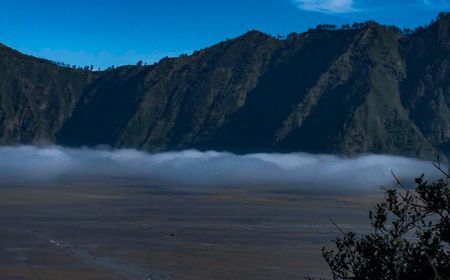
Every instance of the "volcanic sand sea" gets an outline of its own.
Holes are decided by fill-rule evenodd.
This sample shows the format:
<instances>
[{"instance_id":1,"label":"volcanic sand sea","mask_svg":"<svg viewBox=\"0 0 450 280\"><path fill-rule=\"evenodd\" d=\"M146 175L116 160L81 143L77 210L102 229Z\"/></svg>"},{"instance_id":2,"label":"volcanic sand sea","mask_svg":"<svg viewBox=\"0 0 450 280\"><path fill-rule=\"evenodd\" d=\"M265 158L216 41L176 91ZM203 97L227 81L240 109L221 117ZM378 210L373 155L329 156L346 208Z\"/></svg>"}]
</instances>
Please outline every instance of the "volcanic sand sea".
<instances>
[{"instance_id":1,"label":"volcanic sand sea","mask_svg":"<svg viewBox=\"0 0 450 280\"><path fill-rule=\"evenodd\" d=\"M326 264L320 255L322 246L332 246L331 241L341 233L330 221L330 217L344 230L364 231L368 229L368 212L382 197L381 191L349 195L343 194L307 193L291 189L269 188L194 188L160 187L134 180L93 181L72 180L51 184L28 186L1 186L0 191L0 279L44 279L48 280L73 279L288 279L301 279L305 276L327 277L329 272Z\"/></svg>"}]
</instances>

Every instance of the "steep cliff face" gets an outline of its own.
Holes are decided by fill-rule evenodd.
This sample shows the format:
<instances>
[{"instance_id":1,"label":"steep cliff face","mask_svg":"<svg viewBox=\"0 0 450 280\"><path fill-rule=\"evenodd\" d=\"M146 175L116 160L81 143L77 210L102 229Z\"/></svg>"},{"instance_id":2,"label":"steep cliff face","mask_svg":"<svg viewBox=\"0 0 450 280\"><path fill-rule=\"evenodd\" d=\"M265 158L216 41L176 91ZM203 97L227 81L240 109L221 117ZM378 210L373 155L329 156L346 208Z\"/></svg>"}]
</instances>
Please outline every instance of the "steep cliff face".
<instances>
[{"instance_id":1,"label":"steep cliff face","mask_svg":"<svg viewBox=\"0 0 450 280\"><path fill-rule=\"evenodd\" d=\"M260 78L258 84L248 95L247 102L213 138L209 144L212 148L216 146L232 150L236 148L246 150L251 149L258 150L283 148L282 141L292 135L292 131L302 126L301 121L288 123L290 115L300 112L306 116L310 116L313 103L318 100L320 93L313 88L318 84L322 85L330 65L343 54L355 35L356 31L351 30L346 32L324 31L313 31L309 33L293 37L284 43L282 47L274 54L270 69ZM304 149L305 145L299 142L296 149ZM305 108L297 108L303 104Z\"/></svg>"},{"instance_id":2,"label":"steep cliff face","mask_svg":"<svg viewBox=\"0 0 450 280\"><path fill-rule=\"evenodd\" d=\"M401 92L403 104L408 110L410 118L420 129L430 143L439 149L445 151L449 156L450 152L450 14L442 14L438 20L428 28L415 33L407 40L403 40L401 51L406 63L406 77L401 84Z\"/></svg>"},{"instance_id":3,"label":"steep cliff face","mask_svg":"<svg viewBox=\"0 0 450 280\"><path fill-rule=\"evenodd\" d=\"M431 158L435 156L438 152L428 133L421 130L419 124L410 115L410 107L404 104L402 88L408 71L401 44L407 37L393 29L372 23L359 30L311 32L294 39L301 46L288 56L284 62L272 67L265 77L263 76L246 104L216 137L210 146L231 149L282 150L286 151L299 150L313 152L335 152L347 154L370 152L398 154ZM445 122L449 120L450 114L442 113L444 120L434 120L441 125L438 130L448 128Z\"/></svg>"},{"instance_id":4,"label":"steep cliff face","mask_svg":"<svg viewBox=\"0 0 450 280\"><path fill-rule=\"evenodd\" d=\"M124 67L105 74L95 82L89 93L82 98L73 115L58 135L60 142L77 145L102 143L115 146L136 147L147 149L189 148L202 139L207 139L235 112L246 102L247 93L257 84L259 76L266 71L272 54L281 42L254 30L237 39L228 41L198 52L192 56L173 59L165 59L155 66L149 67ZM75 131L81 127L85 130L82 134Z\"/></svg>"},{"instance_id":5,"label":"steep cliff face","mask_svg":"<svg viewBox=\"0 0 450 280\"><path fill-rule=\"evenodd\" d=\"M248 94L257 84L261 75L267 71L273 52L280 46L279 42L264 34L257 32L249 32L241 37L218 45L200 52L181 65L175 65L173 70L160 82L147 93L144 102L130 124L126 131L127 135L121 139L126 146L139 144L129 137L137 131L146 132L142 140L143 145L148 148L190 148L203 141L208 141L247 101ZM141 122L147 114L154 122L146 124Z\"/></svg>"},{"instance_id":6,"label":"steep cliff face","mask_svg":"<svg viewBox=\"0 0 450 280\"><path fill-rule=\"evenodd\" d=\"M302 151L352 154L369 152L397 154L433 159L438 153L450 155L450 14L442 14L435 23L412 34L402 34L397 29L370 23L351 29L314 29L302 34L290 35L286 40L278 40L254 30L239 37L196 52L192 55L165 59L152 66L127 66L103 72L89 72L57 67L49 62L25 56L3 46L0 51L0 143L5 144L46 142L75 146L106 144L115 147L130 147L153 151L184 148L221 149L240 152L257 151Z\"/></svg>"},{"instance_id":7,"label":"steep cliff face","mask_svg":"<svg viewBox=\"0 0 450 280\"><path fill-rule=\"evenodd\" d=\"M55 141L55 133L71 115L76 103L82 95L84 89L88 86L95 74L72 69L59 67L50 62L23 55L3 45L0 45L0 144L35 143L49 143Z\"/></svg>"}]
</instances>

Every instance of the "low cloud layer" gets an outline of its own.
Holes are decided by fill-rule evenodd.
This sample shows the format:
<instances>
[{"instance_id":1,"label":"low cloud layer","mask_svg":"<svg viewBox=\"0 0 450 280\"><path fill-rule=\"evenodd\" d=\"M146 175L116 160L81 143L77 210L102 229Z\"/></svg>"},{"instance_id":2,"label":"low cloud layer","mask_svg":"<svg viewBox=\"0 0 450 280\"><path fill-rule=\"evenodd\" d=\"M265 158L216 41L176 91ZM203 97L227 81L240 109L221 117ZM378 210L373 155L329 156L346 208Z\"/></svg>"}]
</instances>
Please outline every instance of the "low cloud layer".
<instances>
[{"instance_id":1,"label":"low cloud layer","mask_svg":"<svg viewBox=\"0 0 450 280\"><path fill-rule=\"evenodd\" d=\"M239 155L217 152L201 152L193 150L152 154L131 150L113 150L71 149L59 147L40 148L29 146L22 147L0 147L0 185L54 182L77 179L109 180L116 178L142 179L160 186L176 186L187 187L191 186L206 187L234 186L241 187L288 187L303 190L320 191L335 190L340 191L357 190L364 191L375 190L384 185L393 184L392 170L406 183L410 183L414 177L425 172L428 178L439 176L437 172L430 162L407 158L378 155L366 155L353 158L344 158L332 155L314 155L302 153L280 154L257 154Z\"/></svg>"}]
</instances>

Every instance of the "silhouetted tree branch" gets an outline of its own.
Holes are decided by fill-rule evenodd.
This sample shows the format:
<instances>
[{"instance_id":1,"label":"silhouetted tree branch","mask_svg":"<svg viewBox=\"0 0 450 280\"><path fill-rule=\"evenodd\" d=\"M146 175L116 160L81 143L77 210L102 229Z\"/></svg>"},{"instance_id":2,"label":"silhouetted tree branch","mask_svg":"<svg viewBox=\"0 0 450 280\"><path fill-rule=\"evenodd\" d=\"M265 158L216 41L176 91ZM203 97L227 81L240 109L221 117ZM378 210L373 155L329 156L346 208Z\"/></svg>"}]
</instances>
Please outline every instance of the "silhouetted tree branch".
<instances>
[{"instance_id":1,"label":"silhouetted tree branch","mask_svg":"<svg viewBox=\"0 0 450 280\"><path fill-rule=\"evenodd\" d=\"M429 183L424 180L424 174L415 180L416 185L414 189L405 188L398 177L393 173L400 188L386 189L384 201L380 203L369 214L372 231L364 235L358 235L352 232L345 233L341 230L342 236L335 241L336 249L323 249L323 255L332 271L333 279L393 279L404 280L449 279L450 271L450 191L448 181L450 173L439 164L435 164L436 168L441 171L445 178Z\"/></svg>"}]
</instances>

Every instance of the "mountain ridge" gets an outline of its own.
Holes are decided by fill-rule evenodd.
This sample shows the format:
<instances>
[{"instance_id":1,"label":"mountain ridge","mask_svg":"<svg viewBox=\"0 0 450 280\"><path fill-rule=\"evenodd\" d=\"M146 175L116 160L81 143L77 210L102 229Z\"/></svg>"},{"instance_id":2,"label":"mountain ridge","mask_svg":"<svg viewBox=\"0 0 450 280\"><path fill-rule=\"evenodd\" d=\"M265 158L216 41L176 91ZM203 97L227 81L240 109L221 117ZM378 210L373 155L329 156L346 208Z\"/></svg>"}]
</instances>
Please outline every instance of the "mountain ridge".
<instances>
[{"instance_id":1,"label":"mountain ridge","mask_svg":"<svg viewBox=\"0 0 450 280\"><path fill-rule=\"evenodd\" d=\"M60 67L48 61L24 55L0 44L0 145L52 143L73 147L105 145L117 148L134 148L152 151L193 148L202 150L211 149L237 152L262 151L301 151L319 153L337 153L351 155L361 153L384 153L432 159L450 156L450 14L442 13L435 22L410 34L404 34L394 27L380 25L374 22L355 24L353 28L339 28L323 25L300 34L294 33L280 40L258 31L252 30L238 37L177 58L166 58L151 66L125 66L98 72Z\"/></svg>"}]
</instances>

